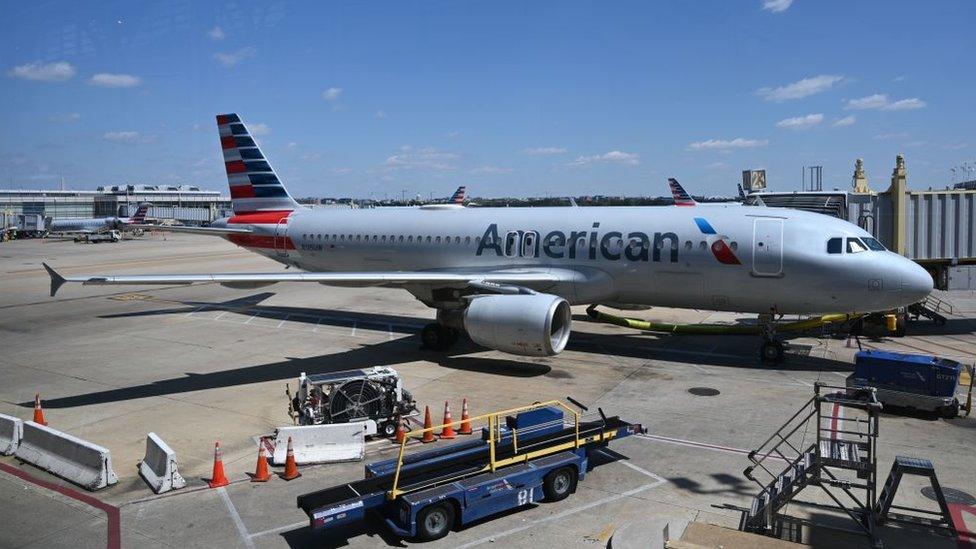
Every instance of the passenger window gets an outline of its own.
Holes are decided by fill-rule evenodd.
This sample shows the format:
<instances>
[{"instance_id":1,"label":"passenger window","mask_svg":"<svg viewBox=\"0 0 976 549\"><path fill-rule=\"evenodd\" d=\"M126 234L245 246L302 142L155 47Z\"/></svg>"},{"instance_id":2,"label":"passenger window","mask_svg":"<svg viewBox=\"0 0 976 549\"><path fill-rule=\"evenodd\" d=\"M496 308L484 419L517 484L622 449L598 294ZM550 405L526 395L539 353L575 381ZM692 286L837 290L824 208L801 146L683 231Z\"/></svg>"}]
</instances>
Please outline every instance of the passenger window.
<instances>
[{"instance_id":1,"label":"passenger window","mask_svg":"<svg viewBox=\"0 0 976 549\"><path fill-rule=\"evenodd\" d=\"M439 236L438 235L435 239L435 244L440 244L441 240L441 237Z\"/></svg>"},{"instance_id":2,"label":"passenger window","mask_svg":"<svg viewBox=\"0 0 976 549\"><path fill-rule=\"evenodd\" d=\"M464 243L467 245L468 243L469 245L471 241L471 237L470 236L466 236L465 239Z\"/></svg>"},{"instance_id":3,"label":"passenger window","mask_svg":"<svg viewBox=\"0 0 976 549\"><path fill-rule=\"evenodd\" d=\"M730 241L730 247L733 251L737 250L737 243L736 241L732 241L731 243Z\"/></svg>"},{"instance_id":4,"label":"passenger window","mask_svg":"<svg viewBox=\"0 0 976 549\"><path fill-rule=\"evenodd\" d=\"M691 250L693 246L693 243L689 240L685 242L684 246L686 250Z\"/></svg>"},{"instance_id":5,"label":"passenger window","mask_svg":"<svg viewBox=\"0 0 976 549\"><path fill-rule=\"evenodd\" d=\"M830 238L827 243L827 250L828 254L841 254L843 250L843 238Z\"/></svg>"},{"instance_id":6,"label":"passenger window","mask_svg":"<svg viewBox=\"0 0 976 549\"><path fill-rule=\"evenodd\" d=\"M534 231L524 233L522 247L522 257L537 257L537 249L538 233Z\"/></svg>"},{"instance_id":7,"label":"passenger window","mask_svg":"<svg viewBox=\"0 0 976 549\"><path fill-rule=\"evenodd\" d=\"M707 243L704 241L700 241L699 246L700 249L703 250L707 249Z\"/></svg>"},{"instance_id":8,"label":"passenger window","mask_svg":"<svg viewBox=\"0 0 976 549\"><path fill-rule=\"evenodd\" d=\"M506 236L504 251L505 256L510 257L516 256L519 250L518 242L519 240L519 233L515 231L509 231Z\"/></svg>"},{"instance_id":9,"label":"passenger window","mask_svg":"<svg viewBox=\"0 0 976 549\"><path fill-rule=\"evenodd\" d=\"M874 238L866 237L862 237L861 240L873 251L886 251L886 249L879 241Z\"/></svg>"},{"instance_id":10,"label":"passenger window","mask_svg":"<svg viewBox=\"0 0 976 549\"><path fill-rule=\"evenodd\" d=\"M847 240L847 253L858 253L862 252L867 251L867 249L863 242L856 238L849 237Z\"/></svg>"}]
</instances>

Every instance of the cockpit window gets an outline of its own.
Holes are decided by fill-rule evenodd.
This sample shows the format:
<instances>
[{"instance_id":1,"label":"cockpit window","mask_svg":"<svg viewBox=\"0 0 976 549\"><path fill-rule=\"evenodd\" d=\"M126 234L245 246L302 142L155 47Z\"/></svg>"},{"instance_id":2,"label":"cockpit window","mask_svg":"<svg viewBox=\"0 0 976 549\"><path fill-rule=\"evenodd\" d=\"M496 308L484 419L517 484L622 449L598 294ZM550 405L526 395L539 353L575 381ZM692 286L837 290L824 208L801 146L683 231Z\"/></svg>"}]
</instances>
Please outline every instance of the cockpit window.
<instances>
[{"instance_id":1,"label":"cockpit window","mask_svg":"<svg viewBox=\"0 0 976 549\"><path fill-rule=\"evenodd\" d=\"M843 239L838 237L829 239L827 243L827 252L830 254L841 254L843 251Z\"/></svg>"},{"instance_id":2,"label":"cockpit window","mask_svg":"<svg viewBox=\"0 0 976 549\"><path fill-rule=\"evenodd\" d=\"M848 237L847 240L847 253L858 253L867 251L867 248L862 241L857 238Z\"/></svg>"},{"instance_id":3,"label":"cockpit window","mask_svg":"<svg viewBox=\"0 0 976 549\"><path fill-rule=\"evenodd\" d=\"M886 251L886 249L879 241L874 238L866 237L862 237L861 240L867 245L870 250L875 251Z\"/></svg>"}]
</instances>

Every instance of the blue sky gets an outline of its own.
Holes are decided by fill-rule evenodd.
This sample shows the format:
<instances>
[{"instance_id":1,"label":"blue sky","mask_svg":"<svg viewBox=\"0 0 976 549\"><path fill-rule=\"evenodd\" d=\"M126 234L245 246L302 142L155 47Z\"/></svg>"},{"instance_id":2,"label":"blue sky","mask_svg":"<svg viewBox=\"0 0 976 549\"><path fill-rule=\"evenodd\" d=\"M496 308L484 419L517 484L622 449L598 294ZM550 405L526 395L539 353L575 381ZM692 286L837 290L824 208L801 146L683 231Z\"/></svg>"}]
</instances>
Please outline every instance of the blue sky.
<instances>
[{"instance_id":1,"label":"blue sky","mask_svg":"<svg viewBox=\"0 0 976 549\"><path fill-rule=\"evenodd\" d=\"M176 1L130 3L4 2L0 64L4 100L0 104L0 187L53 187L62 172L73 189L123 183L189 183L226 190L214 114L237 111L253 130L292 195L381 197L419 194L447 196L461 183L480 195L666 194L666 177L675 176L693 193L733 194L743 168L766 168L771 189L799 189L802 165L824 165L825 188L848 187L854 159L862 156L873 188L884 190L898 152L906 154L912 188L942 187L950 182L950 168L976 160L975 2L867 2L763 0L675 2L394 2L225 3Z\"/></svg>"}]
</instances>

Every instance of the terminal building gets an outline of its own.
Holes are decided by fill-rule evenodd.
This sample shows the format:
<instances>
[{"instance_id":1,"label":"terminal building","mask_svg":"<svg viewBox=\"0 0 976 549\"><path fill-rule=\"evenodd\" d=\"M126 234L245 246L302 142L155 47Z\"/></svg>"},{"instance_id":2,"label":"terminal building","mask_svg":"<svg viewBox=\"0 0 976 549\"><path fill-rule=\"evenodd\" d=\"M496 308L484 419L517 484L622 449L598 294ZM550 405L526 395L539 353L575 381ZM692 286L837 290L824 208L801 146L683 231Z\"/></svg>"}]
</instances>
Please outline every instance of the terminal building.
<instances>
[{"instance_id":1,"label":"terminal building","mask_svg":"<svg viewBox=\"0 0 976 549\"><path fill-rule=\"evenodd\" d=\"M38 215L45 219L106 217L132 215L140 203L147 202L152 204L147 216L156 219L190 225L204 225L231 213L230 197L189 185L172 186L164 185L124 185L100 187L95 190L0 190L0 228L15 226L19 215Z\"/></svg>"},{"instance_id":2,"label":"terminal building","mask_svg":"<svg viewBox=\"0 0 976 549\"><path fill-rule=\"evenodd\" d=\"M932 274L937 288L976 290L976 190L960 186L953 188L918 190L908 190L908 174L905 158L898 154L888 188L883 191L874 191L870 187L860 159L855 164L851 190L772 192L765 190L765 175L750 171L743 172L743 185L749 193L745 202L773 207L788 207L831 215L856 224L870 233L888 248L918 262Z\"/></svg>"}]
</instances>

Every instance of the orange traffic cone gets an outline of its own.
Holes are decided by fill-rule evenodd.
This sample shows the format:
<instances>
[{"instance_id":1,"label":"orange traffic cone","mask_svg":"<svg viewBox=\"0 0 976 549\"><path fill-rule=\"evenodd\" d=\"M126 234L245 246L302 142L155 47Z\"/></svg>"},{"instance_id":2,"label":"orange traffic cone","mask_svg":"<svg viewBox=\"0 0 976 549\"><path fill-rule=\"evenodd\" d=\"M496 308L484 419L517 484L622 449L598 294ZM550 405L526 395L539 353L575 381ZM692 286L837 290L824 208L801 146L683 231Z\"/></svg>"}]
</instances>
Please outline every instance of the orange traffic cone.
<instances>
[{"instance_id":1,"label":"orange traffic cone","mask_svg":"<svg viewBox=\"0 0 976 549\"><path fill-rule=\"evenodd\" d=\"M400 416L398 415L396 420L397 424L395 435L395 442L398 444L402 444L405 438L405 433L402 420Z\"/></svg>"},{"instance_id":2,"label":"orange traffic cone","mask_svg":"<svg viewBox=\"0 0 976 549\"><path fill-rule=\"evenodd\" d=\"M263 438L259 443L259 452L257 460L255 472L249 476L251 477L251 482L267 482L270 478L268 467L266 451L265 450Z\"/></svg>"},{"instance_id":3,"label":"orange traffic cone","mask_svg":"<svg viewBox=\"0 0 976 549\"><path fill-rule=\"evenodd\" d=\"M453 422L449 406L449 402L445 400L445 409L443 423L444 425L441 434L438 436L442 439L452 439L456 438L456 435L452 425Z\"/></svg>"},{"instance_id":4,"label":"orange traffic cone","mask_svg":"<svg viewBox=\"0 0 976 549\"><path fill-rule=\"evenodd\" d=\"M301 476L297 468L297 465L295 459L291 436L288 440L286 461L285 466L285 470L281 477L283 480L289 481Z\"/></svg>"},{"instance_id":5,"label":"orange traffic cone","mask_svg":"<svg viewBox=\"0 0 976 549\"><path fill-rule=\"evenodd\" d=\"M225 474L222 461L222 453L218 442L215 443L214 459L213 470L211 478L208 482L209 488L216 488L226 486L230 483L229 482Z\"/></svg>"},{"instance_id":6,"label":"orange traffic cone","mask_svg":"<svg viewBox=\"0 0 976 549\"><path fill-rule=\"evenodd\" d=\"M35 394L35 400L33 416L33 422L42 425L48 425L45 420L43 410L41 406L41 402L39 394Z\"/></svg>"},{"instance_id":7,"label":"orange traffic cone","mask_svg":"<svg viewBox=\"0 0 976 549\"><path fill-rule=\"evenodd\" d=\"M425 431L421 440L422 443L430 443L435 441L436 439L433 433L432 426L432 422L429 409L429 406L425 406L425 414L424 427Z\"/></svg>"},{"instance_id":8,"label":"orange traffic cone","mask_svg":"<svg viewBox=\"0 0 976 549\"><path fill-rule=\"evenodd\" d=\"M473 431L471 426L470 421L466 399L463 399L462 406L461 423L457 433L461 435L470 435Z\"/></svg>"}]
</instances>

